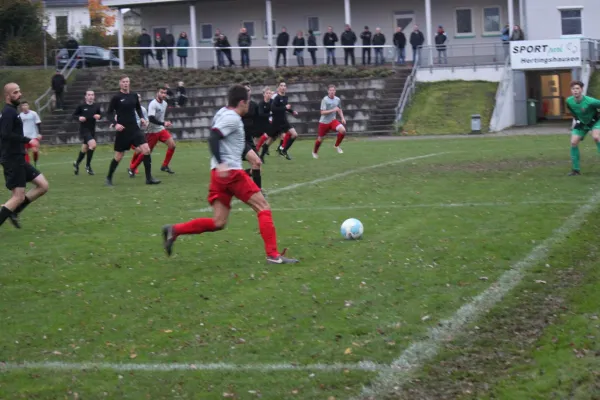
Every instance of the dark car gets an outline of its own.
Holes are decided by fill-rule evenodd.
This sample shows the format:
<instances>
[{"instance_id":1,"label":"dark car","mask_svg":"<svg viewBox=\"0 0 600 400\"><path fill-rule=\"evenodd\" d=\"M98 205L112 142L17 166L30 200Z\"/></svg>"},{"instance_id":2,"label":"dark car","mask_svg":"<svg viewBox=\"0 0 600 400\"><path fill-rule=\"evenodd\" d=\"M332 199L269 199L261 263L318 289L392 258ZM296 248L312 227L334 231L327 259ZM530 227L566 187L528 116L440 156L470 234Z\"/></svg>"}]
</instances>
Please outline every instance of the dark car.
<instances>
[{"instance_id":1,"label":"dark car","mask_svg":"<svg viewBox=\"0 0 600 400\"><path fill-rule=\"evenodd\" d=\"M71 67L76 61L78 69L84 66L86 67L105 66L119 66L119 59L109 50L95 46L79 46L77 55L71 64ZM69 60L68 49L61 49L57 55L57 67L63 68Z\"/></svg>"}]
</instances>

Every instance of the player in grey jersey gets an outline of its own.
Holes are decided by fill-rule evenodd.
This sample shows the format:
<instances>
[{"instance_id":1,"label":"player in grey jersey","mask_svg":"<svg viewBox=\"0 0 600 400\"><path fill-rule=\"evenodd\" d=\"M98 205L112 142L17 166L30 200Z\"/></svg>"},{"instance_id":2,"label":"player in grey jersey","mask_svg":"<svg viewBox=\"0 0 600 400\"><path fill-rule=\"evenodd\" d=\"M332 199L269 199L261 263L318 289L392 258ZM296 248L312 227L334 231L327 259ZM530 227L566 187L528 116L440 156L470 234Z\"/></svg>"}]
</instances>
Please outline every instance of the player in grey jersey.
<instances>
[{"instance_id":1,"label":"player in grey jersey","mask_svg":"<svg viewBox=\"0 0 600 400\"><path fill-rule=\"evenodd\" d=\"M334 147L340 155L343 153L340 145L346 134L345 124L346 124L339 97L335 96L336 92L335 85L328 85L328 95L322 99L320 111L321 116L319 121L318 136L315 142L312 154L313 158L318 158L318 151L322 142L329 131L337 131L337 138ZM341 122L335 118L339 114Z\"/></svg>"},{"instance_id":2,"label":"player in grey jersey","mask_svg":"<svg viewBox=\"0 0 600 400\"><path fill-rule=\"evenodd\" d=\"M228 90L228 107L220 110L215 116L208 142L211 153L211 175L208 200L213 209L213 218L199 218L188 222L164 226L162 230L165 251L171 255L174 242L179 235L198 234L223 230L229 217L232 197L236 197L251 207L257 214L260 233L264 242L267 263L274 264L287 264L299 262L297 260L284 257L285 250L280 253L277 247L276 231L273 222L270 206L257 186L243 169L242 158L251 152L253 157L259 158L249 147L245 140L244 128L241 117L247 113L250 99L246 87L239 85L235 85Z\"/></svg>"}]
</instances>

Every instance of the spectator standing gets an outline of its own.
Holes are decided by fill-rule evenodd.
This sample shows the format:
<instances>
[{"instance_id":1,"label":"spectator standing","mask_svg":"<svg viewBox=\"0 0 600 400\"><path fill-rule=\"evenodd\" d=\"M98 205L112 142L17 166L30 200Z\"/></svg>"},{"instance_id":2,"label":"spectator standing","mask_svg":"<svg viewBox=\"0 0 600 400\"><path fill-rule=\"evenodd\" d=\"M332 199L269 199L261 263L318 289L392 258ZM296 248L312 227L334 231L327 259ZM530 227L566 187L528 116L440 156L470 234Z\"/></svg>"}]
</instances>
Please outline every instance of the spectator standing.
<instances>
[{"instance_id":1,"label":"spectator standing","mask_svg":"<svg viewBox=\"0 0 600 400\"><path fill-rule=\"evenodd\" d=\"M56 110L64 110L64 90L66 86L66 80L60 71L60 69L56 69L56 74L52 77L51 84L52 89L55 93L56 101Z\"/></svg>"},{"instance_id":2,"label":"spectator standing","mask_svg":"<svg viewBox=\"0 0 600 400\"><path fill-rule=\"evenodd\" d=\"M158 32L155 36L154 46L155 48L155 55L156 59L158 62L161 69L163 68L164 49L161 48L166 46L165 45L159 33L158 35Z\"/></svg>"},{"instance_id":3,"label":"spectator standing","mask_svg":"<svg viewBox=\"0 0 600 400\"><path fill-rule=\"evenodd\" d=\"M372 44L374 46L375 58L375 65L383 65L385 62L383 51L383 47L386 41L385 35L381 31L381 29L377 26L375 35L373 35Z\"/></svg>"},{"instance_id":4,"label":"spectator standing","mask_svg":"<svg viewBox=\"0 0 600 400\"><path fill-rule=\"evenodd\" d=\"M327 62L328 66L331 63L336 66L335 49L335 45L339 40L332 27L329 25L328 29L323 38L323 44L326 48Z\"/></svg>"},{"instance_id":5,"label":"spectator standing","mask_svg":"<svg viewBox=\"0 0 600 400\"><path fill-rule=\"evenodd\" d=\"M341 36L341 42L342 46L355 46L357 39L356 34L352 31L351 26L348 24L346 24L344 33ZM352 66L356 65L355 64L355 48L350 48L344 47L344 55L345 65L348 65L348 60L350 57Z\"/></svg>"},{"instance_id":6,"label":"spectator standing","mask_svg":"<svg viewBox=\"0 0 600 400\"><path fill-rule=\"evenodd\" d=\"M302 31L298 31L296 36L294 39L292 44L294 48L294 55L296 56L297 60L298 66L304 66L304 59L303 54L305 45L306 45L304 37Z\"/></svg>"},{"instance_id":7,"label":"spectator standing","mask_svg":"<svg viewBox=\"0 0 600 400\"><path fill-rule=\"evenodd\" d=\"M372 38L372 34L368 26L365 26L363 31L360 36L362 40L362 45L370 47L362 47L362 65L371 65L371 52Z\"/></svg>"},{"instance_id":8,"label":"spectator standing","mask_svg":"<svg viewBox=\"0 0 600 400\"><path fill-rule=\"evenodd\" d=\"M290 38L285 27L283 27L282 30L277 37L276 42L277 50L276 63L276 67L279 67L279 62L281 55L283 58L283 67L287 66L287 50L286 48L289 44Z\"/></svg>"},{"instance_id":9,"label":"spectator standing","mask_svg":"<svg viewBox=\"0 0 600 400\"><path fill-rule=\"evenodd\" d=\"M413 52L413 63L416 63L418 58L420 58L421 50L425 40L423 33L419 29L417 25L415 25L411 34L410 38L410 42Z\"/></svg>"},{"instance_id":10,"label":"spectator standing","mask_svg":"<svg viewBox=\"0 0 600 400\"><path fill-rule=\"evenodd\" d=\"M310 53L312 61L312 65L315 66L317 63L316 59L317 45L316 37L315 36L313 30L309 30L308 33L309 34L307 40L308 48L308 52Z\"/></svg>"},{"instance_id":11,"label":"spectator standing","mask_svg":"<svg viewBox=\"0 0 600 400\"><path fill-rule=\"evenodd\" d=\"M250 65L249 50L248 48L252 46L252 40L245 27L242 27L238 36L238 46L245 48L240 50L241 56L241 64L242 68L246 67L247 69Z\"/></svg>"},{"instance_id":12,"label":"spectator standing","mask_svg":"<svg viewBox=\"0 0 600 400\"><path fill-rule=\"evenodd\" d=\"M436 48L438 52L438 60L439 64L448 64L447 57L447 48L446 46L447 36L442 26L440 25L437 32L435 39Z\"/></svg>"},{"instance_id":13,"label":"spectator standing","mask_svg":"<svg viewBox=\"0 0 600 400\"><path fill-rule=\"evenodd\" d=\"M511 41L521 41L525 40L525 36L523 31L522 30L519 25L515 25L511 36Z\"/></svg>"},{"instance_id":14,"label":"spectator standing","mask_svg":"<svg viewBox=\"0 0 600 400\"><path fill-rule=\"evenodd\" d=\"M148 49L140 49L139 52L141 60L141 64L143 68L149 68L149 59L152 54L152 50L150 48L152 45L152 40L150 36L147 32L146 29L142 29L142 34L138 37L137 46L146 48Z\"/></svg>"},{"instance_id":15,"label":"spectator standing","mask_svg":"<svg viewBox=\"0 0 600 400\"><path fill-rule=\"evenodd\" d=\"M164 39L164 46L167 47L175 47L175 41L174 37L170 31L171 30L166 30L166 33ZM167 62L168 68L173 68L174 66L174 62L173 49L168 49L167 52Z\"/></svg>"},{"instance_id":16,"label":"spectator standing","mask_svg":"<svg viewBox=\"0 0 600 400\"><path fill-rule=\"evenodd\" d=\"M180 67L183 68L187 67L187 62L189 42L186 32L181 32L177 42L177 55L180 61Z\"/></svg>"},{"instance_id":17,"label":"spectator standing","mask_svg":"<svg viewBox=\"0 0 600 400\"><path fill-rule=\"evenodd\" d=\"M402 66L405 62L405 49L407 40L405 35L403 32L401 27L397 27L395 33L393 37L393 41L396 51L396 62Z\"/></svg>"}]
</instances>

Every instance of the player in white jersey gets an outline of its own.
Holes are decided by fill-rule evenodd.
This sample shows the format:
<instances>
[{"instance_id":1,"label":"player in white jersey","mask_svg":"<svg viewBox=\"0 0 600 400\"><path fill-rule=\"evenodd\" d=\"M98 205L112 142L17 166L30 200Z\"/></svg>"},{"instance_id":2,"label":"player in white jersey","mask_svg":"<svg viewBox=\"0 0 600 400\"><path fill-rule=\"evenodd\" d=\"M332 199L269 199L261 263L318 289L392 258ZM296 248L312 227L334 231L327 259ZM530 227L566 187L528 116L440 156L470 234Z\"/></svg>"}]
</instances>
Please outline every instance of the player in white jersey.
<instances>
[{"instance_id":1,"label":"player in white jersey","mask_svg":"<svg viewBox=\"0 0 600 400\"><path fill-rule=\"evenodd\" d=\"M228 90L228 107L220 110L214 118L210 136L208 141L211 154L211 175L208 200L213 209L213 218L200 218L184 223L163 226L162 232L164 241L163 245L168 255L172 254L173 245L177 237L181 235L198 234L222 230L226 225L230 211L232 197L236 197L250 206L257 214L260 232L264 242L267 263L274 264L286 264L299 262L297 260L284 257L285 250L280 254L277 247L276 232L269 204L266 200L258 187L246 173L242 165L242 158L249 155L249 151L254 153L252 157L257 157L245 140L245 134L241 116L247 113L250 100L246 87L239 85L235 85Z\"/></svg>"},{"instance_id":2,"label":"player in white jersey","mask_svg":"<svg viewBox=\"0 0 600 400\"><path fill-rule=\"evenodd\" d=\"M25 158L26 162L30 163L29 153L28 150L33 149L33 154L34 166L37 166L37 162L39 158L39 142L42 137L40 133L41 129L41 119L37 113L29 108L29 104L25 101L21 103L21 112L19 116L23 124L23 132L25 137L36 140L36 142L32 143L31 142L25 145L25 149L26 153Z\"/></svg>"},{"instance_id":3,"label":"player in white jersey","mask_svg":"<svg viewBox=\"0 0 600 400\"><path fill-rule=\"evenodd\" d=\"M174 174L169 165L175 151L176 145L171 133L166 129L173 125L170 121L165 120L167 105L167 88L162 87L157 90L156 98L150 102L147 113L149 124L147 130L146 139L151 152L158 142L164 143L168 146L165 158L161 167L161 171L166 172L170 174ZM138 165L143 161L143 153L133 155L128 172L131 178L135 177Z\"/></svg>"},{"instance_id":4,"label":"player in white jersey","mask_svg":"<svg viewBox=\"0 0 600 400\"><path fill-rule=\"evenodd\" d=\"M343 150L339 147L346 133L345 125L346 123L341 106L341 101L336 95L336 89L334 85L328 85L328 95L323 98L321 103L320 114L321 116L319 121L318 136L315 142L312 154L313 158L318 158L318 150L325 137L329 131L337 131L337 138L334 146L339 154L343 154ZM341 122L335 118L338 113L340 117Z\"/></svg>"}]
</instances>

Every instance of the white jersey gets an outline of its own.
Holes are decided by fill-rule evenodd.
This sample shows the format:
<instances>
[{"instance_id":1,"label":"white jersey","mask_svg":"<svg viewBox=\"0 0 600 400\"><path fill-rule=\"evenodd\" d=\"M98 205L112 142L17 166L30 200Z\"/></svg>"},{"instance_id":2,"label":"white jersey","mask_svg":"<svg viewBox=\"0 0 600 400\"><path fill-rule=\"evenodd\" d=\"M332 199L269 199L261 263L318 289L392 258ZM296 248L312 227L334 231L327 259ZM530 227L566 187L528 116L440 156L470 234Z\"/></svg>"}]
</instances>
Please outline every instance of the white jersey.
<instances>
[{"instance_id":1,"label":"white jersey","mask_svg":"<svg viewBox=\"0 0 600 400\"><path fill-rule=\"evenodd\" d=\"M320 110L325 111L331 110L337 107L341 107L341 101L336 95L333 99L326 95L322 100ZM324 124L328 124L336 119L337 113L329 113L331 114L321 115L319 122Z\"/></svg>"},{"instance_id":2,"label":"white jersey","mask_svg":"<svg viewBox=\"0 0 600 400\"><path fill-rule=\"evenodd\" d=\"M154 116L158 120L164 122L166 114L167 106L167 102L165 101L160 102L155 99L150 102L148 109L148 114L147 112L148 117ZM148 133L156 133L160 132L165 129L164 125L158 125L153 123L149 123L148 129Z\"/></svg>"},{"instance_id":3,"label":"white jersey","mask_svg":"<svg viewBox=\"0 0 600 400\"><path fill-rule=\"evenodd\" d=\"M31 110L26 113L21 112L19 116L22 121L23 125L23 132L25 137L32 139L36 139L39 137L39 133L37 124L41 124L41 120L36 112Z\"/></svg>"},{"instance_id":4,"label":"white jersey","mask_svg":"<svg viewBox=\"0 0 600 400\"><path fill-rule=\"evenodd\" d=\"M146 121L148 121L148 111L142 105L141 107L143 116ZM138 125L138 127L142 128L141 123L140 117L138 116L137 112L133 112L135 113L136 121Z\"/></svg>"},{"instance_id":5,"label":"white jersey","mask_svg":"<svg viewBox=\"0 0 600 400\"><path fill-rule=\"evenodd\" d=\"M220 151L221 161L227 164L230 169L237 170L242 169L242 158L245 147L245 136L243 123L240 115L230 108L222 107L213 118L212 129L218 131L223 137L220 142ZM211 159L211 169L217 168L218 163L214 156Z\"/></svg>"}]
</instances>

